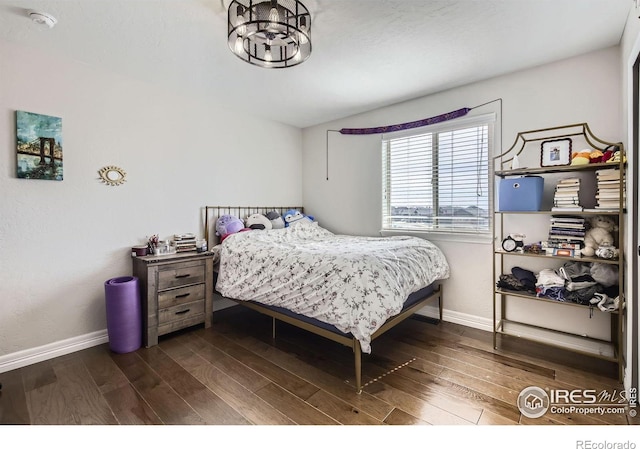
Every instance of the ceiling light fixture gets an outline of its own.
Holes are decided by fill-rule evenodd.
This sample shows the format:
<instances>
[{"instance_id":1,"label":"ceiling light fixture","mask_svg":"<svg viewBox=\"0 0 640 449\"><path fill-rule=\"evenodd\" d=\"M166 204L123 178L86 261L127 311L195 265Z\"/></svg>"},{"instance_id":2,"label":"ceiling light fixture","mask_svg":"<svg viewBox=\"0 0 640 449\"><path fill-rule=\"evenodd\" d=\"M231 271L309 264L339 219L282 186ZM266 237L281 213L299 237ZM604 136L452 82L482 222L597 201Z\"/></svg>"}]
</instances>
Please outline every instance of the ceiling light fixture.
<instances>
[{"instance_id":1,"label":"ceiling light fixture","mask_svg":"<svg viewBox=\"0 0 640 449\"><path fill-rule=\"evenodd\" d=\"M266 68L283 68L295 66L303 62L311 55L311 17L308 9L299 0L232 0L228 9L228 45L232 52L241 59L251 64Z\"/></svg>"},{"instance_id":2,"label":"ceiling light fixture","mask_svg":"<svg viewBox=\"0 0 640 449\"><path fill-rule=\"evenodd\" d=\"M27 12L29 16L33 22L39 25L44 25L49 28L53 28L57 23L57 19L51 15L47 13L38 11L32 11Z\"/></svg>"}]
</instances>

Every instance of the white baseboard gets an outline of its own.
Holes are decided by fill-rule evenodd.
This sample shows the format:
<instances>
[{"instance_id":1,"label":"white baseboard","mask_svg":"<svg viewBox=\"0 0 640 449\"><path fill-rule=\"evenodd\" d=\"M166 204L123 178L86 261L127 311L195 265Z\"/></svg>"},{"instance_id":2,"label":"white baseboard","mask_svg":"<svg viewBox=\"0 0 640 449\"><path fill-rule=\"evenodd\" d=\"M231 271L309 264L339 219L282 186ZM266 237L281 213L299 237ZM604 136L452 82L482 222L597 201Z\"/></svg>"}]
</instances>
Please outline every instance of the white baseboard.
<instances>
[{"instance_id":1,"label":"white baseboard","mask_svg":"<svg viewBox=\"0 0 640 449\"><path fill-rule=\"evenodd\" d=\"M41 346L1 356L0 357L0 373L6 372L43 361L109 342L108 341L108 334L106 329L99 331L51 343Z\"/></svg>"},{"instance_id":2,"label":"white baseboard","mask_svg":"<svg viewBox=\"0 0 640 449\"><path fill-rule=\"evenodd\" d=\"M493 320L450 310L443 309L443 321L445 321L485 331L493 332L492 321ZM431 305L420 308L415 314L437 319L439 318L439 312L438 307Z\"/></svg>"},{"instance_id":3,"label":"white baseboard","mask_svg":"<svg viewBox=\"0 0 640 449\"><path fill-rule=\"evenodd\" d=\"M513 334L553 345L560 344L567 349L597 355L612 356L611 348L597 342L587 340L578 336L564 335L560 335L544 330L536 330L523 328ZM443 321L449 322L489 332L493 332L492 320L459 312L443 309ZM432 318L438 319L438 307L431 305L422 308L416 314Z\"/></svg>"},{"instance_id":4,"label":"white baseboard","mask_svg":"<svg viewBox=\"0 0 640 449\"><path fill-rule=\"evenodd\" d=\"M0 357L0 373L9 371L95 346L108 342L108 334L106 329L87 334L6 355ZM492 320L490 319L444 309L443 314L443 320L452 323L489 332L493 332ZM598 354L605 352L602 347L584 342L579 342L569 340L564 343L567 347L582 351ZM418 310L415 314L438 319L439 313L437 306L428 305ZM225 298L218 298L214 303L214 310L220 310L237 304ZM548 340L543 335L534 335L541 340Z\"/></svg>"}]
</instances>

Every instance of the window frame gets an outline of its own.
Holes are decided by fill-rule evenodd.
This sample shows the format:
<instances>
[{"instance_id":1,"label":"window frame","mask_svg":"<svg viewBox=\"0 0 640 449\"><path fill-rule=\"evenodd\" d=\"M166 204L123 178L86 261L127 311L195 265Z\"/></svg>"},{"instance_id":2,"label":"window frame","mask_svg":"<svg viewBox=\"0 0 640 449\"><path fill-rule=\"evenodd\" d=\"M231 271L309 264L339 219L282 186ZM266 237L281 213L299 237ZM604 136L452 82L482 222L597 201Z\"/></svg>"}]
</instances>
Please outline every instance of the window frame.
<instances>
[{"instance_id":1,"label":"window frame","mask_svg":"<svg viewBox=\"0 0 640 449\"><path fill-rule=\"evenodd\" d=\"M452 241L470 243L491 243L493 239L493 219L494 197L493 175L494 169L492 161L494 153L496 113L490 113L464 117L424 127L391 133L383 135L381 142L382 165L381 169L382 179L382 188L381 197L382 203L380 235L413 235L433 240ZM429 134L433 135L434 147L438 134L465 128L484 126L488 126L487 133L488 141L487 145L488 149L486 159L487 169L488 225L486 230L471 230L467 231L448 229L396 228L386 228L385 218L390 212L391 197L385 199L385 191L387 184L388 168L390 153L385 147L388 141L396 139ZM434 185L434 194L438 192L439 184ZM437 153L433 152L431 156L437 160Z\"/></svg>"}]
</instances>

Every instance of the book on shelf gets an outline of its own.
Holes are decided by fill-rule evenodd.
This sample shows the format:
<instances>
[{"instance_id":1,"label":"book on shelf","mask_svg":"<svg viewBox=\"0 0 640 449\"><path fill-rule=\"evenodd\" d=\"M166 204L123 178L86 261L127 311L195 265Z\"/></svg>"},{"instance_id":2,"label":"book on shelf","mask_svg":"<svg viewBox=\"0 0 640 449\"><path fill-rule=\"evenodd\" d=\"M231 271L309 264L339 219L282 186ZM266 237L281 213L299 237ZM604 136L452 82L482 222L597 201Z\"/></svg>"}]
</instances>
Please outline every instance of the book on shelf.
<instances>
[{"instance_id":1,"label":"book on shelf","mask_svg":"<svg viewBox=\"0 0 640 449\"><path fill-rule=\"evenodd\" d=\"M584 217L575 216L559 215L552 215L550 219L551 223L555 222L584 224L586 220Z\"/></svg>"},{"instance_id":2,"label":"book on shelf","mask_svg":"<svg viewBox=\"0 0 640 449\"><path fill-rule=\"evenodd\" d=\"M619 169L611 168L612 169L597 170L596 173L596 196L595 194L596 203L594 208L589 210L595 212L607 210L608 211L619 211L621 190L621 174ZM622 193L623 197L625 193L623 189Z\"/></svg>"},{"instance_id":3,"label":"book on shelf","mask_svg":"<svg viewBox=\"0 0 640 449\"><path fill-rule=\"evenodd\" d=\"M550 224L548 234L548 240L545 244L547 249L557 248L572 251L581 248L586 231L586 221L585 217L571 216L564 216L552 215L550 219ZM582 210L582 206L577 206Z\"/></svg>"},{"instance_id":4,"label":"book on shelf","mask_svg":"<svg viewBox=\"0 0 640 449\"><path fill-rule=\"evenodd\" d=\"M557 182L554 194L552 211L582 211L582 207L580 203L579 195L580 191L580 178L575 177L573 178L568 178L562 179Z\"/></svg>"},{"instance_id":5,"label":"book on shelf","mask_svg":"<svg viewBox=\"0 0 640 449\"><path fill-rule=\"evenodd\" d=\"M553 224L552 222L550 229L551 230L557 230L578 231L582 231L586 230L584 225L576 224L562 224L564 223L557 224Z\"/></svg>"},{"instance_id":6,"label":"book on shelf","mask_svg":"<svg viewBox=\"0 0 640 449\"><path fill-rule=\"evenodd\" d=\"M596 170L596 175L598 178L607 179L620 179L620 170L616 168L609 168L611 169L606 169Z\"/></svg>"},{"instance_id":7,"label":"book on shelf","mask_svg":"<svg viewBox=\"0 0 640 449\"><path fill-rule=\"evenodd\" d=\"M554 193L559 194L577 193L580 191L580 187L578 186L565 187L557 186Z\"/></svg>"},{"instance_id":8,"label":"book on shelf","mask_svg":"<svg viewBox=\"0 0 640 449\"><path fill-rule=\"evenodd\" d=\"M582 247L581 242L562 241L555 239L550 239L545 242L542 242L541 246L544 248L562 248L579 250Z\"/></svg>"},{"instance_id":9,"label":"book on shelf","mask_svg":"<svg viewBox=\"0 0 640 449\"><path fill-rule=\"evenodd\" d=\"M567 241L570 243L577 243L582 242L584 241L584 237L568 235L554 234L549 234L549 240Z\"/></svg>"},{"instance_id":10,"label":"book on shelf","mask_svg":"<svg viewBox=\"0 0 640 449\"><path fill-rule=\"evenodd\" d=\"M619 211L619 207L617 206L615 207L606 207L590 208L586 208L585 207L584 212L590 212L605 213L609 212L614 213L618 213Z\"/></svg>"},{"instance_id":11,"label":"book on shelf","mask_svg":"<svg viewBox=\"0 0 640 449\"><path fill-rule=\"evenodd\" d=\"M580 238L585 236L586 231L583 231L585 230L580 231L576 229L550 229L549 231L549 235L557 236L561 235L563 236Z\"/></svg>"},{"instance_id":12,"label":"book on shelf","mask_svg":"<svg viewBox=\"0 0 640 449\"><path fill-rule=\"evenodd\" d=\"M598 181L598 186L601 188L619 188L619 180L602 180Z\"/></svg>"},{"instance_id":13,"label":"book on shelf","mask_svg":"<svg viewBox=\"0 0 640 449\"><path fill-rule=\"evenodd\" d=\"M578 227L583 228L588 220L584 217L569 216L565 216L551 215L550 222L551 226L564 227Z\"/></svg>"},{"instance_id":14,"label":"book on shelf","mask_svg":"<svg viewBox=\"0 0 640 449\"><path fill-rule=\"evenodd\" d=\"M580 178L576 177L572 177L568 178L563 178L558 180L557 182L557 186L574 185L579 185L580 181Z\"/></svg>"},{"instance_id":15,"label":"book on shelf","mask_svg":"<svg viewBox=\"0 0 640 449\"><path fill-rule=\"evenodd\" d=\"M620 196L620 190L618 189L598 189L598 191L595 196L597 198L619 198Z\"/></svg>"},{"instance_id":16,"label":"book on shelf","mask_svg":"<svg viewBox=\"0 0 640 449\"><path fill-rule=\"evenodd\" d=\"M551 211L556 212L576 212L583 211L583 207L581 206L570 206L572 207L566 206L568 207L560 206L555 206L551 208Z\"/></svg>"},{"instance_id":17,"label":"book on shelf","mask_svg":"<svg viewBox=\"0 0 640 449\"><path fill-rule=\"evenodd\" d=\"M555 201L554 202L554 206L557 207L582 207L577 201L569 200L557 200Z\"/></svg>"}]
</instances>

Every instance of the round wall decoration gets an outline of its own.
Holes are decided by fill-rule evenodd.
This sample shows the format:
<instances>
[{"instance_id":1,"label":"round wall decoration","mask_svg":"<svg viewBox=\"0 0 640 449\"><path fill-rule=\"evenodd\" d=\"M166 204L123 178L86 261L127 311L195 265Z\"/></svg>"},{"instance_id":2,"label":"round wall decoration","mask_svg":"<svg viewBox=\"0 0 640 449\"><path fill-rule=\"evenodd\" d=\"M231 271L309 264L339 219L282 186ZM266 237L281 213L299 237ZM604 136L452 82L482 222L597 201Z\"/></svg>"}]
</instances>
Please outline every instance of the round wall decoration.
<instances>
[{"instance_id":1,"label":"round wall decoration","mask_svg":"<svg viewBox=\"0 0 640 449\"><path fill-rule=\"evenodd\" d=\"M122 169L118 167L112 166L107 166L102 168L98 171L101 181L106 184L112 186L117 186L123 184L126 180L126 172Z\"/></svg>"}]
</instances>

